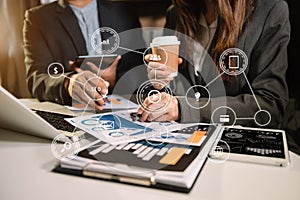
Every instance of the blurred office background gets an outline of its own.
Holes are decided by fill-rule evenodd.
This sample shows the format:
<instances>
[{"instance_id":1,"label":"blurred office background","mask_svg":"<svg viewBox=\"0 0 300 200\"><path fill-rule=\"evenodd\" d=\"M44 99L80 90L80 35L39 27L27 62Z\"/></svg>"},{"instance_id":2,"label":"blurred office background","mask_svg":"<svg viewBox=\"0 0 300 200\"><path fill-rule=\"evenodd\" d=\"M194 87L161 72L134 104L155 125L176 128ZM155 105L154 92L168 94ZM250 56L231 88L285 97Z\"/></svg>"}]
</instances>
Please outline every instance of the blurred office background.
<instances>
[{"instance_id":1,"label":"blurred office background","mask_svg":"<svg viewBox=\"0 0 300 200\"><path fill-rule=\"evenodd\" d=\"M25 80L25 70L23 49L22 42L22 32L23 22L25 10L36 5L40 4L39 0L1 0L0 3L0 48L0 81L1 85L16 96L19 97L28 97L29 95Z\"/></svg>"}]
</instances>

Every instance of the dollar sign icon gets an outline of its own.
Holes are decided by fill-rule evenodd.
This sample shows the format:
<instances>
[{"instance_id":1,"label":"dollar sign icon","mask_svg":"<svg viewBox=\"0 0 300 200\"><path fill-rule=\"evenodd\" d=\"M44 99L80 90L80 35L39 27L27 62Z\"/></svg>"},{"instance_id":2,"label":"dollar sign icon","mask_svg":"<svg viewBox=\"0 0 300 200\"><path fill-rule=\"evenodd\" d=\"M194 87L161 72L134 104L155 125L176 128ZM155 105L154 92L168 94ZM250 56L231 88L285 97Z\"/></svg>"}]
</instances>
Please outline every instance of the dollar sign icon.
<instances>
[{"instance_id":1,"label":"dollar sign icon","mask_svg":"<svg viewBox=\"0 0 300 200\"><path fill-rule=\"evenodd\" d=\"M58 74L58 68L56 66L54 69L54 74Z\"/></svg>"},{"instance_id":2,"label":"dollar sign icon","mask_svg":"<svg viewBox=\"0 0 300 200\"><path fill-rule=\"evenodd\" d=\"M62 64L57 62L53 62L55 63L51 63L48 67L47 72L50 77L55 79L59 78L64 75L64 68Z\"/></svg>"}]
</instances>

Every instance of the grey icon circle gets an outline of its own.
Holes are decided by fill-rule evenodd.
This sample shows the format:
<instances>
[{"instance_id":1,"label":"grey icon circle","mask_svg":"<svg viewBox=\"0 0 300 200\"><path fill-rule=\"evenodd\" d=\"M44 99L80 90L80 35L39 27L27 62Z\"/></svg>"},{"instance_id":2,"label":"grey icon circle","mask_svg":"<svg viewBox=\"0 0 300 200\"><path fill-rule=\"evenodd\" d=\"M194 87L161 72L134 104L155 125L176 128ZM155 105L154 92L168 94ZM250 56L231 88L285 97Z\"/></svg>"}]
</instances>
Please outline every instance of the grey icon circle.
<instances>
[{"instance_id":1,"label":"grey icon circle","mask_svg":"<svg viewBox=\"0 0 300 200\"><path fill-rule=\"evenodd\" d=\"M54 62L50 64L47 69L47 72L50 77L56 79L61 78L59 77L64 76L64 68L62 64L57 62Z\"/></svg>"},{"instance_id":2,"label":"grey icon circle","mask_svg":"<svg viewBox=\"0 0 300 200\"><path fill-rule=\"evenodd\" d=\"M92 97L86 92L88 91L92 92L94 94L98 94L98 92L102 90L100 89L102 88L91 86L90 85L88 89L88 83L96 79L99 81L103 81L104 80L99 77L95 76L90 78L84 83L83 87L84 87L83 89L84 93L88 99L92 100L93 101L98 101L102 99L103 99L102 95L100 95L101 97L99 98L94 97L96 96Z\"/></svg>"},{"instance_id":3,"label":"grey icon circle","mask_svg":"<svg viewBox=\"0 0 300 200\"><path fill-rule=\"evenodd\" d=\"M143 83L138 89L136 97L137 102L141 107L144 110L148 112L160 112L165 111L165 109L169 106L171 102L171 98L172 92L168 85L167 84L159 80L155 79L151 80L149 80ZM162 99L162 94L163 92L170 95L167 96L168 99L161 105L159 109L155 110L152 109L148 107L149 106L145 104L144 100L149 97L149 101L154 104L160 103ZM153 90L152 84L153 86L154 84L159 85L163 87L163 89L159 91L157 90ZM157 96L158 100L151 100L151 99L154 94ZM152 94L151 98L150 95L150 94ZM154 93L157 92L159 93Z\"/></svg>"},{"instance_id":4,"label":"grey icon circle","mask_svg":"<svg viewBox=\"0 0 300 200\"><path fill-rule=\"evenodd\" d=\"M271 114L266 110L260 110L256 112L254 116L254 120L257 125L262 126L267 126L271 121Z\"/></svg>"},{"instance_id":5,"label":"grey icon circle","mask_svg":"<svg viewBox=\"0 0 300 200\"><path fill-rule=\"evenodd\" d=\"M159 46L155 46L155 48L161 49L162 51L163 53L164 51L165 57L165 62L161 64L165 65L166 65L166 64L168 61L168 56L167 51L163 48ZM146 66L150 69L152 68L148 65L148 63L145 59L146 54L149 50L153 48L153 47L149 47L144 51L143 56L143 61Z\"/></svg>"},{"instance_id":6,"label":"grey icon circle","mask_svg":"<svg viewBox=\"0 0 300 200\"><path fill-rule=\"evenodd\" d=\"M185 97L187 104L191 107L195 109L201 109L205 107L209 104L210 100L210 94L209 90L205 87L200 85L196 85L191 87L187 90ZM200 102L202 103L199 103Z\"/></svg>"},{"instance_id":7,"label":"grey icon circle","mask_svg":"<svg viewBox=\"0 0 300 200\"><path fill-rule=\"evenodd\" d=\"M230 49L226 49L221 55L219 59L219 65L223 72L229 75L239 75L245 71L248 65L248 58L247 56L241 49L237 48L228 48Z\"/></svg>"},{"instance_id":8,"label":"grey icon circle","mask_svg":"<svg viewBox=\"0 0 300 200\"><path fill-rule=\"evenodd\" d=\"M102 54L110 54L116 51L119 47L120 43L120 39L118 33L113 29L109 27L101 27L94 32L91 37L91 41L90 41L93 48L97 53ZM106 37L106 39L102 38L105 35L110 37Z\"/></svg>"},{"instance_id":9,"label":"grey icon circle","mask_svg":"<svg viewBox=\"0 0 300 200\"><path fill-rule=\"evenodd\" d=\"M60 160L63 159L71 160L75 158L77 155L79 151L80 147L80 145L78 137L74 136L72 138L73 140L70 139L70 138L63 134L58 134L53 140L51 144L51 151L54 157ZM62 145L61 142L64 142Z\"/></svg>"},{"instance_id":10,"label":"grey icon circle","mask_svg":"<svg viewBox=\"0 0 300 200\"><path fill-rule=\"evenodd\" d=\"M211 122L214 124L224 124L228 126L234 126L236 122L236 118L237 118L235 111L231 108L227 106L221 106L217 108L213 111L213 112L211 116Z\"/></svg>"}]
</instances>

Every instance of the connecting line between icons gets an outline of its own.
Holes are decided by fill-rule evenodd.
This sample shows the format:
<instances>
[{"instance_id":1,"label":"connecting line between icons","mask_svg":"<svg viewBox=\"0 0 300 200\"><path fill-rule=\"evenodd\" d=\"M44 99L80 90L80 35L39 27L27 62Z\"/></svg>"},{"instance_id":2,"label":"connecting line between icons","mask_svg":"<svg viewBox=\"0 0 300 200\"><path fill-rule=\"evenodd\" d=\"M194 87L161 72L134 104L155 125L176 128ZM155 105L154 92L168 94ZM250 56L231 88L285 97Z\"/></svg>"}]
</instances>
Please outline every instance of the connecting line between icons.
<instances>
[{"instance_id":1,"label":"connecting line between icons","mask_svg":"<svg viewBox=\"0 0 300 200\"><path fill-rule=\"evenodd\" d=\"M100 74L102 62L103 61L103 57L102 55L98 68L97 76L101 75Z\"/></svg>"},{"instance_id":2,"label":"connecting line between icons","mask_svg":"<svg viewBox=\"0 0 300 200\"><path fill-rule=\"evenodd\" d=\"M119 46L118 48L128 51L133 52L140 54L142 54L143 56L144 53L137 51L127 48Z\"/></svg>"},{"instance_id":3,"label":"connecting line between icons","mask_svg":"<svg viewBox=\"0 0 300 200\"><path fill-rule=\"evenodd\" d=\"M61 75L64 77L71 80L71 79L75 81L77 83L82 85L83 87L84 85L84 83L80 82L73 78L67 77L69 76Z\"/></svg>"},{"instance_id":4,"label":"connecting line between icons","mask_svg":"<svg viewBox=\"0 0 300 200\"><path fill-rule=\"evenodd\" d=\"M206 84L205 88L207 88L210 84L216 80L225 73L224 71L221 73L207 84Z\"/></svg>"},{"instance_id":5,"label":"connecting line between icons","mask_svg":"<svg viewBox=\"0 0 300 200\"><path fill-rule=\"evenodd\" d=\"M252 94L259 109L260 110L262 110L260 106L254 93L251 86L245 73L243 71L243 74L248 85L249 89L250 89Z\"/></svg>"},{"instance_id":6,"label":"connecting line between icons","mask_svg":"<svg viewBox=\"0 0 300 200\"><path fill-rule=\"evenodd\" d=\"M243 118L236 118L236 120L254 120L256 118L252 117L247 117Z\"/></svg>"},{"instance_id":7,"label":"connecting line between icons","mask_svg":"<svg viewBox=\"0 0 300 200\"><path fill-rule=\"evenodd\" d=\"M90 104L91 99L89 99L84 109L83 110L82 114L78 117L80 117L84 116L85 113L87 109L89 104ZM76 126L72 133L73 134L77 131L74 131L78 128ZM75 121L75 123L76 123L76 122Z\"/></svg>"}]
</instances>

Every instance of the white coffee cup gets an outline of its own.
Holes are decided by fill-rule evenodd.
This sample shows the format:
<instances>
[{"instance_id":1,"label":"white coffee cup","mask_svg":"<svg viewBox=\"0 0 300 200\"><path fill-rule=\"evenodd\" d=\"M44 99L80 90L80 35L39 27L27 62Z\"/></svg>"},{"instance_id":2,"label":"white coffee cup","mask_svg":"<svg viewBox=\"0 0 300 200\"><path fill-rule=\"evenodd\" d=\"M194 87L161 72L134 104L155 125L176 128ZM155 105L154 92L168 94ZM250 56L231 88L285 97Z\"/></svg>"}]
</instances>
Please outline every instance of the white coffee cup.
<instances>
[{"instance_id":1,"label":"white coffee cup","mask_svg":"<svg viewBox=\"0 0 300 200\"><path fill-rule=\"evenodd\" d=\"M166 66L170 67L172 72L169 77L176 77L178 73L178 60L179 48L180 42L176 36L160 36L162 37L157 37L153 39L151 44L149 45L152 49L152 54L156 56L152 59L152 61L156 61L166 65Z\"/></svg>"}]
</instances>

